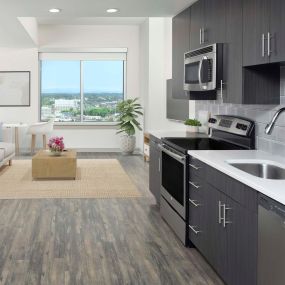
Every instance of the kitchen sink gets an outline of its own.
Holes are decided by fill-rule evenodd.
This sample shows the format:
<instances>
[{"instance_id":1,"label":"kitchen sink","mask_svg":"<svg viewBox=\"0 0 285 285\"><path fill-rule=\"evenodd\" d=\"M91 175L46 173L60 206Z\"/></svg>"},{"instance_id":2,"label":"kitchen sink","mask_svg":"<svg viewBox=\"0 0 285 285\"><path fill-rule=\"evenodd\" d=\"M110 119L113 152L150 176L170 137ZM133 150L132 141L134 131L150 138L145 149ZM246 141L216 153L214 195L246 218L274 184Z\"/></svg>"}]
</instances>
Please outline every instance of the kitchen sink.
<instances>
[{"instance_id":1,"label":"kitchen sink","mask_svg":"<svg viewBox=\"0 0 285 285\"><path fill-rule=\"evenodd\" d=\"M273 164L267 163L244 163L232 162L228 162L230 165L243 171L254 176L266 179L285 180L285 168L280 167Z\"/></svg>"}]
</instances>

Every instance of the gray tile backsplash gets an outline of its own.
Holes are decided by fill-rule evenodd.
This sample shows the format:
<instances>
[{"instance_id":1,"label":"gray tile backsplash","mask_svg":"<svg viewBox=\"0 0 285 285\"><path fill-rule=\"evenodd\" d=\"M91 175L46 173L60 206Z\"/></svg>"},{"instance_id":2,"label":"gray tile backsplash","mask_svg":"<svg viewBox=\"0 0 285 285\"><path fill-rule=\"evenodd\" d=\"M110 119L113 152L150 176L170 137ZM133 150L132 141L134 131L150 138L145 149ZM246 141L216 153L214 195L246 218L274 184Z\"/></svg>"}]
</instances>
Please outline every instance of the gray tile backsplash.
<instances>
[{"instance_id":1,"label":"gray tile backsplash","mask_svg":"<svg viewBox=\"0 0 285 285\"><path fill-rule=\"evenodd\" d=\"M261 150L266 151L278 155L285 155L285 113L281 114L271 135L265 135L264 130L266 125L271 119L275 112L280 108L285 106L285 68L281 68L281 83L280 87L281 105L250 105L228 104L223 103L219 93L217 101L196 101L196 117L199 110L207 110L213 115L217 114L236 115L246 117L251 119L256 122L256 138L257 148Z\"/></svg>"}]
</instances>

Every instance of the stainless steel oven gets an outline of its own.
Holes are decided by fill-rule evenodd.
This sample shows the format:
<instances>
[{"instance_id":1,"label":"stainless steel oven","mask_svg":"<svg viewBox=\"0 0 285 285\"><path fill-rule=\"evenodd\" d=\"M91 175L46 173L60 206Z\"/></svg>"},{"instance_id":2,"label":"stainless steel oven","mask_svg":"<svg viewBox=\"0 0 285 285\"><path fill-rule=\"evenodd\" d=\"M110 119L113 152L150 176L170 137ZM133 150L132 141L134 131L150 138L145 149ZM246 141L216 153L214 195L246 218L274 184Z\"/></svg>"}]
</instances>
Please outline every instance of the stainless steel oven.
<instances>
[{"instance_id":1,"label":"stainless steel oven","mask_svg":"<svg viewBox=\"0 0 285 285\"><path fill-rule=\"evenodd\" d=\"M184 54L184 91L212 91L217 89L218 84L222 79L222 57L223 59L222 50L222 44L215 44L204 47L188 52Z\"/></svg>"},{"instance_id":2,"label":"stainless steel oven","mask_svg":"<svg viewBox=\"0 0 285 285\"><path fill-rule=\"evenodd\" d=\"M171 207L184 219L186 218L186 178L187 172L186 167L187 155L180 153L168 146L162 144L161 148L162 152L161 163L161 194Z\"/></svg>"}]
</instances>

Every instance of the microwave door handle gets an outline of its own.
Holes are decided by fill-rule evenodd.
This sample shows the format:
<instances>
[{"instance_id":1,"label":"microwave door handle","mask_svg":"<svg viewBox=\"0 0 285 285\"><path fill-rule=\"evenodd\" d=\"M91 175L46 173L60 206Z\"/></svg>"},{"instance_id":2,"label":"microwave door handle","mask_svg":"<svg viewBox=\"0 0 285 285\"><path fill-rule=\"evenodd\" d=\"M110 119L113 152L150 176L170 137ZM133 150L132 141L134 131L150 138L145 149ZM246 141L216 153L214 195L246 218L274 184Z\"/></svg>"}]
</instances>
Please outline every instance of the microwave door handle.
<instances>
[{"instance_id":1,"label":"microwave door handle","mask_svg":"<svg viewBox=\"0 0 285 285\"><path fill-rule=\"evenodd\" d=\"M201 77L202 67L203 59L201 59L199 63L198 72L198 76L199 84L202 90L202 81Z\"/></svg>"}]
</instances>

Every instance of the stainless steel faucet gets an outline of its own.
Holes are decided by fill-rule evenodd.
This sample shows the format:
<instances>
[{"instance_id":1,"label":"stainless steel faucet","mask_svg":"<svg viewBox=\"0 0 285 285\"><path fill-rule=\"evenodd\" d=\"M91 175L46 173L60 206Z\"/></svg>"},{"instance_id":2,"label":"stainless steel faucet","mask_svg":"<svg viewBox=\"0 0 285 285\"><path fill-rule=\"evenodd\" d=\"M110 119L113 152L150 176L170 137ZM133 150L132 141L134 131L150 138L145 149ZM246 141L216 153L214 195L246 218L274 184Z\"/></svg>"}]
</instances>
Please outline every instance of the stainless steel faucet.
<instances>
[{"instance_id":1,"label":"stainless steel faucet","mask_svg":"<svg viewBox=\"0 0 285 285\"><path fill-rule=\"evenodd\" d=\"M265 133L269 135L272 133L274 126L280 114L284 111L285 111L285 107L281 108L274 114L274 115L271 121L266 125L265 129Z\"/></svg>"}]
</instances>

